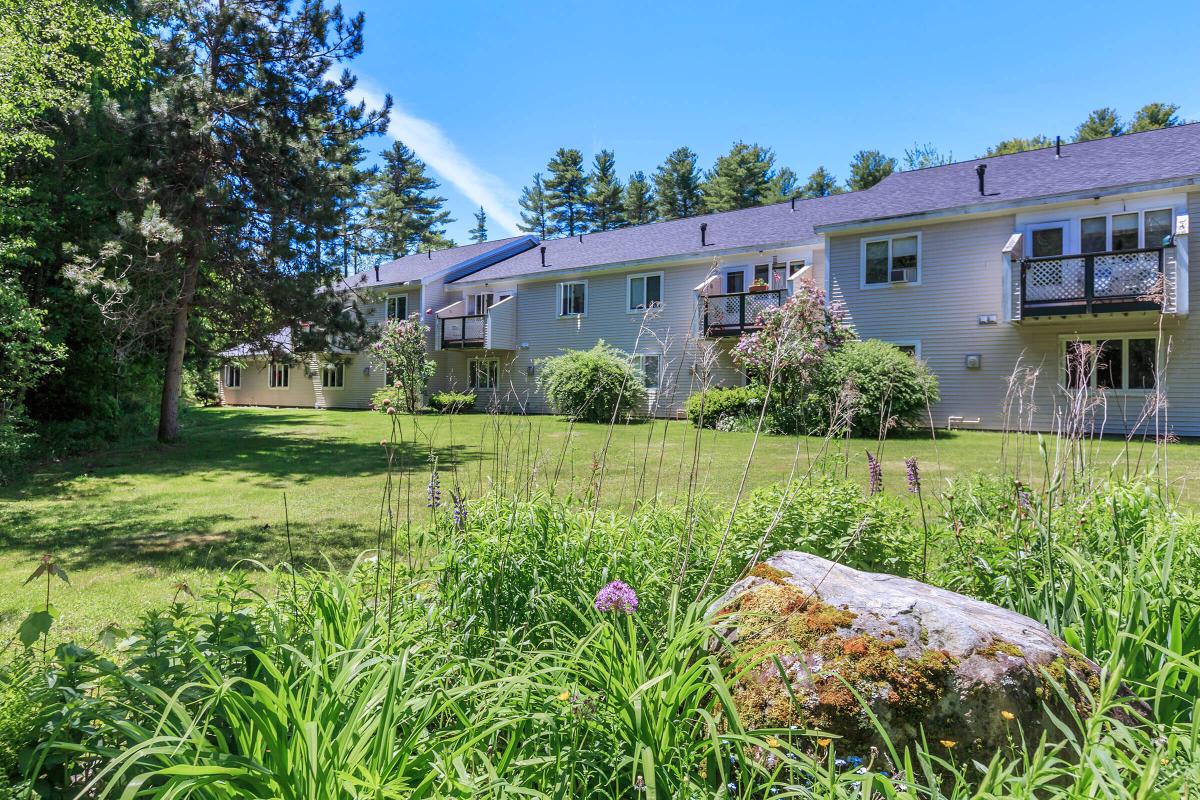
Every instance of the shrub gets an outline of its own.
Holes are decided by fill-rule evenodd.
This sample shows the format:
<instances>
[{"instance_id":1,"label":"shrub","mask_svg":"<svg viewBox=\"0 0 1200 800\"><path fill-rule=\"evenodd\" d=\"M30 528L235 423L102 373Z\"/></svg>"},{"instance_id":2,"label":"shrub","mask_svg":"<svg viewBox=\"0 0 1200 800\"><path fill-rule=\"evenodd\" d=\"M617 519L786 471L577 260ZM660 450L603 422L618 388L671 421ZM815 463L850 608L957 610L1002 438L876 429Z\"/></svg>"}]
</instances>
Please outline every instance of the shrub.
<instances>
[{"instance_id":1,"label":"shrub","mask_svg":"<svg viewBox=\"0 0 1200 800\"><path fill-rule=\"evenodd\" d=\"M570 350L561 355L542 360L538 382L538 386L555 412L572 420L603 423L628 415L646 400L646 390L628 355L601 340L589 351Z\"/></svg>"},{"instance_id":2,"label":"shrub","mask_svg":"<svg viewBox=\"0 0 1200 800\"><path fill-rule=\"evenodd\" d=\"M398 399L410 413L418 410L422 393L436 369L436 364L427 354L428 327L419 321L417 314L412 314L408 319L388 321L381 332L379 339L372 346L373 357L391 379L398 395Z\"/></svg>"},{"instance_id":3,"label":"shrub","mask_svg":"<svg viewBox=\"0 0 1200 800\"><path fill-rule=\"evenodd\" d=\"M14 414L6 415L0 414L0 485L7 483L17 474L21 466L32 454L36 436L28 430L28 422L22 417Z\"/></svg>"},{"instance_id":4,"label":"shrub","mask_svg":"<svg viewBox=\"0 0 1200 800\"><path fill-rule=\"evenodd\" d=\"M473 411L477 401L477 396L470 392L453 392L448 391L435 393L430 397L429 402L430 407L438 411L449 414L464 413Z\"/></svg>"},{"instance_id":5,"label":"shrub","mask_svg":"<svg viewBox=\"0 0 1200 800\"><path fill-rule=\"evenodd\" d=\"M852 398L847 420L853 435L878 436L881 426L889 428L915 425L923 419L927 406L939 400L937 379L922 362L889 343L877 340L855 341L847 342L829 354L818 371L810 394L805 400L808 422L815 432L830 428L831 410L848 391Z\"/></svg>"},{"instance_id":6,"label":"shrub","mask_svg":"<svg viewBox=\"0 0 1200 800\"><path fill-rule=\"evenodd\" d=\"M686 412L689 420L694 424L699 424L703 405L703 427L717 428L727 419L758 416L765 396L765 387L758 385L741 387L713 388L692 394L685 403Z\"/></svg>"}]
</instances>

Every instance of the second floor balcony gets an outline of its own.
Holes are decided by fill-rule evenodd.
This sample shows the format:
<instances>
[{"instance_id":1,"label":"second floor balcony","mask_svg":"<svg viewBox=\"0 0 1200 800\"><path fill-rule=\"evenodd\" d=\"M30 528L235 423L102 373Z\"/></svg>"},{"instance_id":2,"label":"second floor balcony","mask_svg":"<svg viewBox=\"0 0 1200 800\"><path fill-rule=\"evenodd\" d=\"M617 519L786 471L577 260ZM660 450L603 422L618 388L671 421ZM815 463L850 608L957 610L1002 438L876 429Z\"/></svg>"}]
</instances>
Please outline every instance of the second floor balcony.
<instances>
[{"instance_id":1,"label":"second floor balcony","mask_svg":"<svg viewBox=\"0 0 1200 800\"><path fill-rule=\"evenodd\" d=\"M1164 309L1164 299L1167 289L1164 273L1164 247L1130 250L1033 258L1021 260L1019 293L1020 313L1021 318L1045 316L1088 314L1107 312L1159 311Z\"/></svg>"},{"instance_id":2,"label":"second floor balcony","mask_svg":"<svg viewBox=\"0 0 1200 800\"><path fill-rule=\"evenodd\" d=\"M517 350L516 334L516 297L509 295L487 307L485 313L466 313L470 310L464 301L459 301L438 311L434 333L436 348L442 350Z\"/></svg>"},{"instance_id":3,"label":"second floor balcony","mask_svg":"<svg viewBox=\"0 0 1200 800\"><path fill-rule=\"evenodd\" d=\"M782 306L787 298L787 290L764 288L744 292L720 294L703 294L699 296L701 329L704 336L715 338L737 336L761 329L760 316L763 311Z\"/></svg>"}]
</instances>

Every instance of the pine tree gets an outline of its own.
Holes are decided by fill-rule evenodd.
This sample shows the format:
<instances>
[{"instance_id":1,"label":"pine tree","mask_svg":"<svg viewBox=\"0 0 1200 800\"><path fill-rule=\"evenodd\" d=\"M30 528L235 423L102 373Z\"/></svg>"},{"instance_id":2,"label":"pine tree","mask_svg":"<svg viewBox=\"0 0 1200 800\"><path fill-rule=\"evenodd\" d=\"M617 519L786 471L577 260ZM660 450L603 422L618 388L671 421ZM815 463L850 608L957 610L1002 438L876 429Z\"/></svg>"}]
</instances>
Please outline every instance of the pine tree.
<instances>
[{"instance_id":1,"label":"pine tree","mask_svg":"<svg viewBox=\"0 0 1200 800\"><path fill-rule=\"evenodd\" d=\"M1048 137L1043 135L1037 135L1031 138L1021 138L1017 137L1003 140L988 149L986 153L987 157L1012 154L1051 146L1054 142Z\"/></svg>"},{"instance_id":2,"label":"pine tree","mask_svg":"<svg viewBox=\"0 0 1200 800\"><path fill-rule=\"evenodd\" d=\"M718 212L751 207L761 205L768 197L771 181L774 176L774 154L770 149L735 141L728 153L719 157L714 166L708 173L702 187L704 208L708 212Z\"/></svg>"},{"instance_id":3,"label":"pine tree","mask_svg":"<svg viewBox=\"0 0 1200 800\"><path fill-rule=\"evenodd\" d=\"M1182 121L1177 114L1179 106L1174 104L1155 103L1145 104L1136 114L1133 121L1129 127L1128 132L1133 133L1141 132L1180 125Z\"/></svg>"},{"instance_id":4,"label":"pine tree","mask_svg":"<svg viewBox=\"0 0 1200 800\"><path fill-rule=\"evenodd\" d=\"M521 231L534 234L541 239L547 239L554 235L555 229L550 217L547 195L541 173L534 173L532 185L523 188L519 203L522 209L521 216L521 222L517 225Z\"/></svg>"},{"instance_id":5,"label":"pine tree","mask_svg":"<svg viewBox=\"0 0 1200 800\"><path fill-rule=\"evenodd\" d=\"M778 170L770 182L765 200L768 204L788 201L798 195L799 191L797 174L787 166Z\"/></svg>"},{"instance_id":6,"label":"pine tree","mask_svg":"<svg viewBox=\"0 0 1200 800\"><path fill-rule=\"evenodd\" d=\"M612 151L602 149L595 157L591 174L589 178L590 188L587 200L588 211L587 222L592 230L601 231L615 229L624 225L624 211L622 203L622 184L615 172L615 157Z\"/></svg>"},{"instance_id":7,"label":"pine tree","mask_svg":"<svg viewBox=\"0 0 1200 800\"><path fill-rule=\"evenodd\" d=\"M1118 115L1114 108L1104 107L1091 112L1088 117L1076 130L1074 137L1075 142L1089 141L1121 135L1123 128Z\"/></svg>"},{"instance_id":8,"label":"pine tree","mask_svg":"<svg viewBox=\"0 0 1200 800\"><path fill-rule=\"evenodd\" d=\"M819 166L809 177L799 193L801 197L808 198L823 197L843 192L836 179L824 166Z\"/></svg>"},{"instance_id":9,"label":"pine tree","mask_svg":"<svg viewBox=\"0 0 1200 800\"><path fill-rule=\"evenodd\" d=\"M850 168L851 174L847 182L848 188L853 191L857 191L870 188L889 175L895 170L896 162L894 158L886 157L877 150L866 150L857 152L852 161Z\"/></svg>"},{"instance_id":10,"label":"pine tree","mask_svg":"<svg viewBox=\"0 0 1200 800\"><path fill-rule=\"evenodd\" d=\"M631 174L625 186L623 201L623 213L626 224L631 225L640 225L655 221L658 217L653 190L650 183L643 171L637 171Z\"/></svg>"},{"instance_id":11,"label":"pine tree","mask_svg":"<svg viewBox=\"0 0 1200 800\"><path fill-rule=\"evenodd\" d=\"M583 170L583 157L579 150L572 148L559 148L547 164L549 177L544 181L550 218L558 234L569 236L587 232L587 220L588 177Z\"/></svg>"},{"instance_id":12,"label":"pine tree","mask_svg":"<svg viewBox=\"0 0 1200 800\"><path fill-rule=\"evenodd\" d=\"M952 154L941 154L932 143L920 144L914 143L913 149L905 149L904 160L904 170L913 170L949 164L954 160Z\"/></svg>"},{"instance_id":13,"label":"pine tree","mask_svg":"<svg viewBox=\"0 0 1200 800\"><path fill-rule=\"evenodd\" d=\"M370 221L380 254L391 259L429 249L440 249L452 244L445 236L444 226L453 221L448 211L442 209L447 199L432 193L441 185L426 173L426 165L402 141L396 141L383 155L384 162L375 179L375 184L370 197Z\"/></svg>"},{"instance_id":14,"label":"pine tree","mask_svg":"<svg viewBox=\"0 0 1200 800\"><path fill-rule=\"evenodd\" d=\"M468 232L471 241L477 243L482 243L488 241L487 219L485 209L481 206L478 211L474 215L477 225Z\"/></svg>"},{"instance_id":15,"label":"pine tree","mask_svg":"<svg viewBox=\"0 0 1200 800\"><path fill-rule=\"evenodd\" d=\"M702 211L701 175L697 167L697 155L687 147L680 147L669 154L666 160L655 170L654 181L657 211L660 218L670 220L695 215Z\"/></svg>"}]
</instances>

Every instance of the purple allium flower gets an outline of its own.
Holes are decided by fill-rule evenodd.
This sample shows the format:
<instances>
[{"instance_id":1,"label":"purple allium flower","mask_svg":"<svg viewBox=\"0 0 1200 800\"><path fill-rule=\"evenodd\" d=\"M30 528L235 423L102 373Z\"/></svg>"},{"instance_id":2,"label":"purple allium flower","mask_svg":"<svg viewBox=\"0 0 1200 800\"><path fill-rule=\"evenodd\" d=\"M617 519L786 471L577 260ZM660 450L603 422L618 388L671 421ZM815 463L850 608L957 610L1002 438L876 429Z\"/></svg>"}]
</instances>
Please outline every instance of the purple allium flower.
<instances>
[{"instance_id":1,"label":"purple allium flower","mask_svg":"<svg viewBox=\"0 0 1200 800\"><path fill-rule=\"evenodd\" d=\"M621 581L616 580L603 587L598 593L594 602L595 610L602 612L617 612L630 614L637 610L638 599L633 589Z\"/></svg>"},{"instance_id":2,"label":"purple allium flower","mask_svg":"<svg viewBox=\"0 0 1200 800\"><path fill-rule=\"evenodd\" d=\"M451 495L453 506L453 521L455 528L461 531L465 528L467 513L465 497L457 491L452 489Z\"/></svg>"},{"instance_id":3,"label":"purple allium flower","mask_svg":"<svg viewBox=\"0 0 1200 800\"><path fill-rule=\"evenodd\" d=\"M427 508L435 509L439 507L441 502L440 481L439 474L433 470L427 488L428 501Z\"/></svg>"},{"instance_id":4,"label":"purple allium flower","mask_svg":"<svg viewBox=\"0 0 1200 800\"><path fill-rule=\"evenodd\" d=\"M905 458L905 463L907 478L909 492L916 494L920 489L920 474L917 460L915 457Z\"/></svg>"},{"instance_id":5,"label":"purple allium flower","mask_svg":"<svg viewBox=\"0 0 1200 800\"><path fill-rule=\"evenodd\" d=\"M869 477L869 494L873 495L879 493L882 489L882 467L879 461L868 451L866 453Z\"/></svg>"}]
</instances>

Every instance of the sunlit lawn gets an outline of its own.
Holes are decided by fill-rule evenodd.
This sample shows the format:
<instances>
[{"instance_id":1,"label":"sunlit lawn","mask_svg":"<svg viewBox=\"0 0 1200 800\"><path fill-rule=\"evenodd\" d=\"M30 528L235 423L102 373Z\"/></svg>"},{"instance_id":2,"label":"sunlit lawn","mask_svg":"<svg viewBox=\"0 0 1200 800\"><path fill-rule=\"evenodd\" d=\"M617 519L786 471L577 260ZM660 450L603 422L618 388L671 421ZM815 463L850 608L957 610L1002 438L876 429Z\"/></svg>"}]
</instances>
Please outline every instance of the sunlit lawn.
<instances>
[{"instance_id":1,"label":"sunlit lawn","mask_svg":"<svg viewBox=\"0 0 1200 800\"><path fill-rule=\"evenodd\" d=\"M344 565L376 541L387 456L380 442L392 433L389 418L368 412L252 409L201 409L187 414L182 442L169 448L144 441L37 468L19 484L0 488L0 646L45 590L21 586L43 552L53 552L71 576L71 586L54 586L54 603L61 613L58 632L89 642L108 621L125 621L145 609L169 601L181 578L198 590L242 558L274 564L286 557L284 496L296 559L314 563L326 556ZM445 492L458 483L469 497L491 489L523 492L531 486L558 494L599 492L600 506L626 506L655 495L668 504L687 497L690 475L696 475L694 491L724 501L735 497L745 472L747 488L786 479L794 468L798 474L823 450L821 440L761 436L749 471L745 467L754 435L705 431L701 437L683 421L619 426L575 425L550 417L402 416L399 430L407 445L396 450L396 471L412 476L411 513L418 521L425 518L425 490L432 455L436 460ZM904 457L918 457L927 487L941 486L946 478L1014 466L1017 455L1001 434L971 431L894 437L883 446L886 491L904 492ZM1200 468L1200 445L1183 443L1170 446L1171 485L1186 499ZM874 441L855 440L823 446L849 456L844 469L855 480L865 477L864 452ZM1098 462L1124 462L1120 442L1107 441L1097 446ZM1027 438L1021 456L1027 474L1036 479L1037 441ZM400 495L409 503L406 483Z\"/></svg>"}]
</instances>

